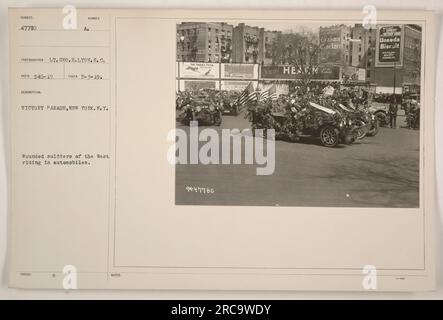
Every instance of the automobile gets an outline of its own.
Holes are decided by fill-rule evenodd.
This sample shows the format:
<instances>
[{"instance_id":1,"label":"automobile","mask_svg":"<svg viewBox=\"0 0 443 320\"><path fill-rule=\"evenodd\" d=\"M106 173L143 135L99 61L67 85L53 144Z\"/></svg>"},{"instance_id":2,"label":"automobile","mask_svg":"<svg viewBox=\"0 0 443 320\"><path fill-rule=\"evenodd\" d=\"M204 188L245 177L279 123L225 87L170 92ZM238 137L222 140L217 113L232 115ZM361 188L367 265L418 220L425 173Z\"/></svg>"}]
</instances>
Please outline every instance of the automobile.
<instances>
[{"instance_id":1,"label":"automobile","mask_svg":"<svg viewBox=\"0 0 443 320\"><path fill-rule=\"evenodd\" d=\"M350 107L345 106L338 102L338 107L349 116L352 120L354 125L356 126L357 137L358 141L366 136L374 136L378 133L379 129L379 123L377 117L371 112L365 108L357 109L357 110Z\"/></svg>"},{"instance_id":2,"label":"automobile","mask_svg":"<svg viewBox=\"0 0 443 320\"><path fill-rule=\"evenodd\" d=\"M223 96L222 101L222 113L226 115L232 115L236 116L239 114L240 108L239 104L238 103L238 99L241 95L239 93L234 91L234 92L225 93Z\"/></svg>"},{"instance_id":3,"label":"automobile","mask_svg":"<svg viewBox=\"0 0 443 320\"><path fill-rule=\"evenodd\" d=\"M272 112L272 108L270 104L266 105L259 105L248 109L248 117L252 124L253 134L258 129L263 129L266 137L266 130L271 129L275 129L275 139L297 141L302 137L306 137L310 136L319 138L322 145L326 147L336 147L339 143L350 144L355 141L356 137L355 126L352 125L351 119L342 116L339 112L312 102L302 106L297 105L288 108L286 112Z\"/></svg>"},{"instance_id":4,"label":"automobile","mask_svg":"<svg viewBox=\"0 0 443 320\"><path fill-rule=\"evenodd\" d=\"M336 111L310 101L307 116L303 117L303 125L302 134L319 137L322 144L327 147L336 147L339 143L350 144L356 140L357 136L356 126L352 123L352 119L343 115Z\"/></svg>"},{"instance_id":5,"label":"automobile","mask_svg":"<svg viewBox=\"0 0 443 320\"><path fill-rule=\"evenodd\" d=\"M196 100L182 108L182 112L179 118L182 123L186 125L189 125L191 121L197 121L199 125L211 125L220 126L222 122L222 114L220 108L216 104L209 101L204 100L200 101Z\"/></svg>"},{"instance_id":6,"label":"automobile","mask_svg":"<svg viewBox=\"0 0 443 320\"><path fill-rule=\"evenodd\" d=\"M420 100L420 94L416 93L410 93L406 95L405 94L404 99L407 98L414 102L415 103L419 102Z\"/></svg>"},{"instance_id":7,"label":"automobile","mask_svg":"<svg viewBox=\"0 0 443 320\"><path fill-rule=\"evenodd\" d=\"M388 125L389 121L389 115L388 117L389 111L389 106L388 104L374 103L369 106L369 112L372 113L378 122L379 127L385 127Z\"/></svg>"},{"instance_id":8,"label":"automobile","mask_svg":"<svg viewBox=\"0 0 443 320\"><path fill-rule=\"evenodd\" d=\"M225 100L227 101L223 101L222 108L222 113L224 114L231 115L235 115L235 116L239 114L239 107L237 101L229 101Z\"/></svg>"}]
</instances>

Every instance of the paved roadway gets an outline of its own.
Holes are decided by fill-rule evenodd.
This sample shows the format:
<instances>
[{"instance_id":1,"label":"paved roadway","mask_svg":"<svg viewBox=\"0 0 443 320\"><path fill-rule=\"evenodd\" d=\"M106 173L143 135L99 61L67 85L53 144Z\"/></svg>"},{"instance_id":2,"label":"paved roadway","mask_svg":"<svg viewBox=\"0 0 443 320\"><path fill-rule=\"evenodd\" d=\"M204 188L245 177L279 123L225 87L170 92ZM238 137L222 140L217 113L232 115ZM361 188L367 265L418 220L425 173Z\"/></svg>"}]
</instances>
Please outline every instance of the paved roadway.
<instances>
[{"instance_id":1,"label":"paved roadway","mask_svg":"<svg viewBox=\"0 0 443 320\"><path fill-rule=\"evenodd\" d=\"M419 131L402 128L395 129L381 128L376 137L367 137L349 146L341 145L336 148L322 147L316 139L308 139L295 143L276 141L275 171L272 176L256 176L256 165L176 165L176 204L275 206L319 206L352 207L417 207L419 203ZM237 128L241 129L249 127L249 122L240 114L239 116L224 116L221 128ZM188 186L214 188L214 194L208 194L186 191ZM178 127L189 131L188 127L177 124Z\"/></svg>"}]
</instances>

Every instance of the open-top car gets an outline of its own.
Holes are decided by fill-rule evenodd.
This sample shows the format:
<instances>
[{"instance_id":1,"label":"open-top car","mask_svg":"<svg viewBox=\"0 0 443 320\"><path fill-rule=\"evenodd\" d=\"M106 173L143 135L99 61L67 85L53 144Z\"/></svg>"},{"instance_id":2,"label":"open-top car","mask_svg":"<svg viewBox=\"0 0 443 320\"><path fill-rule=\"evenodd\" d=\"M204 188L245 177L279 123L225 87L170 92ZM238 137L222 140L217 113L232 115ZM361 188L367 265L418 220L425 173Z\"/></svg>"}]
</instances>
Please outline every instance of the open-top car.
<instances>
[{"instance_id":1,"label":"open-top car","mask_svg":"<svg viewBox=\"0 0 443 320\"><path fill-rule=\"evenodd\" d=\"M356 138L355 128L352 124L351 120L342 116L339 112L312 102L310 102L304 106L296 105L289 107L286 112L272 112L272 108L270 104L260 105L250 107L248 111L248 116L252 125L253 132L257 129L262 129L266 132L267 129L275 129L275 138L284 140L297 141L302 137L311 136L319 138L323 146L330 147L335 147L340 143L351 144Z\"/></svg>"},{"instance_id":2,"label":"open-top car","mask_svg":"<svg viewBox=\"0 0 443 320\"><path fill-rule=\"evenodd\" d=\"M222 122L222 116L220 108L214 103L210 101L200 100L193 101L182 109L182 113L180 117L180 121L184 124L188 125L192 121L197 121L199 125L211 125L220 126Z\"/></svg>"},{"instance_id":3,"label":"open-top car","mask_svg":"<svg viewBox=\"0 0 443 320\"><path fill-rule=\"evenodd\" d=\"M240 95L240 93L236 92L231 92L226 94L225 94L221 100L221 105L222 113L228 115L233 115L235 116L239 114L240 108L238 101L238 99Z\"/></svg>"},{"instance_id":4,"label":"open-top car","mask_svg":"<svg viewBox=\"0 0 443 320\"><path fill-rule=\"evenodd\" d=\"M239 106L237 102L238 101L231 101L225 100L227 101L223 101L222 108L222 113L224 114L231 115L235 115L235 116L239 114Z\"/></svg>"},{"instance_id":5,"label":"open-top car","mask_svg":"<svg viewBox=\"0 0 443 320\"><path fill-rule=\"evenodd\" d=\"M319 137L322 144L328 147L334 147L341 143L350 144L355 141L356 137L355 125L352 122L350 118L344 116L339 112L312 102L310 101L307 115L304 118L304 124L303 133Z\"/></svg>"},{"instance_id":6,"label":"open-top car","mask_svg":"<svg viewBox=\"0 0 443 320\"><path fill-rule=\"evenodd\" d=\"M389 121L389 105L375 102L370 105L369 110L371 114L373 114L378 123L379 127L385 127L388 125Z\"/></svg>"},{"instance_id":7,"label":"open-top car","mask_svg":"<svg viewBox=\"0 0 443 320\"><path fill-rule=\"evenodd\" d=\"M340 103L339 102L338 106L352 121L356 128L356 134L358 141L366 136L374 136L378 133L379 129L379 125L377 117L371 112L365 108L354 109L346 106Z\"/></svg>"}]
</instances>

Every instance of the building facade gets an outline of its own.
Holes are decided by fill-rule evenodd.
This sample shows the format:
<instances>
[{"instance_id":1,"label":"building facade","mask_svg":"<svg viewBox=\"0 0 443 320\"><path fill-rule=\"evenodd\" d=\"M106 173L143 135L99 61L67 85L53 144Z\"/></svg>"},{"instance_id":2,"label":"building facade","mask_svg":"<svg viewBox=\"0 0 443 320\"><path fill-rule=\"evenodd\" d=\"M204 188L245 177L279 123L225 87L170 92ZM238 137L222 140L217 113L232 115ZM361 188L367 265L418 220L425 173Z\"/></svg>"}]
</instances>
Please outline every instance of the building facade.
<instances>
[{"instance_id":1,"label":"building facade","mask_svg":"<svg viewBox=\"0 0 443 320\"><path fill-rule=\"evenodd\" d=\"M421 58L422 36L421 28L417 26L411 25L405 25L404 47L403 62L404 69L403 82L403 89L407 91L417 91L420 85L421 75Z\"/></svg>"},{"instance_id":2,"label":"building facade","mask_svg":"<svg viewBox=\"0 0 443 320\"><path fill-rule=\"evenodd\" d=\"M376 33L376 29L372 28L367 29L360 24L356 24L351 28L350 51L350 56L349 65L356 68L361 69L365 69L364 81L371 82L374 74L375 62L375 53Z\"/></svg>"},{"instance_id":3,"label":"building facade","mask_svg":"<svg viewBox=\"0 0 443 320\"><path fill-rule=\"evenodd\" d=\"M276 31L269 31L256 26L251 26L241 23L235 26L225 23L215 23L185 22L177 25L177 61L198 62L209 62L259 64L263 66L292 65L306 50L299 50L311 44L318 49L318 53L313 62L322 69L340 70L340 81L351 84L355 82L359 84L366 84L376 88L377 92L392 93L400 93L404 91L418 92L420 88L420 83L422 32L418 25L379 25L374 28L365 28L362 24L348 25L343 24L321 27L313 38L299 33Z\"/></svg>"},{"instance_id":4,"label":"building facade","mask_svg":"<svg viewBox=\"0 0 443 320\"><path fill-rule=\"evenodd\" d=\"M350 27L342 25L323 27L319 29L320 49L320 65L340 65L343 82L354 82L365 83L376 88L376 91L386 93L400 93L404 91L419 92L420 85L421 41L421 28L416 25L380 25L375 28L366 28L360 24L356 24Z\"/></svg>"},{"instance_id":5,"label":"building facade","mask_svg":"<svg viewBox=\"0 0 443 320\"><path fill-rule=\"evenodd\" d=\"M262 63L264 57L265 45L264 41L265 39L265 32L264 28L253 27L240 23L233 29L232 46L232 62L237 63Z\"/></svg>"},{"instance_id":6,"label":"building facade","mask_svg":"<svg viewBox=\"0 0 443 320\"><path fill-rule=\"evenodd\" d=\"M177 25L177 61L204 62L232 62L232 42L233 26L226 23L204 23L184 22Z\"/></svg>"},{"instance_id":7,"label":"building facade","mask_svg":"<svg viewBox=\"0 0 443 320\"><path fill-rule=\"evenodd\" d=\"M377 86L377 91L388 93L397 93L408 92L419 93L420 89L421 56L422 36L421 26L416 25L382 25L377 28L377 33L375 53L375 63L374 74L370 81Z\"/></svg>"},{"instance_id":8,"label":"building facade","mask_svg":"<svg viewBox=\"0 0 443 320\"><path fill-rule=\"evenodd\" d=\"M351 37L351 27L344 25L333 25L335 26L320 27L319 32L320 58L319 64L329 64L342 66L346 66L350 65L351 49L350 41Z\"/></svg>"}]
</instances>

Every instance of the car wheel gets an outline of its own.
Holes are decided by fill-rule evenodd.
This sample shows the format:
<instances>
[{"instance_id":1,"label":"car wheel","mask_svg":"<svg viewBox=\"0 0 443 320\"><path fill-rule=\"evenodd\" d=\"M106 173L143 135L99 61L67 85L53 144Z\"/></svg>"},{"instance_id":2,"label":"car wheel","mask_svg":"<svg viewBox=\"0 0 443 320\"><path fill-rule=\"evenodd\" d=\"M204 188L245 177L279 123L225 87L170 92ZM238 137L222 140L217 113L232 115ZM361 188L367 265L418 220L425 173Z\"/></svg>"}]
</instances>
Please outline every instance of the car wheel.
<instances>
[{"instance_id":1,"label":"car wheel","mask_svg":"<svg viewBox=\"0 0 443 320\"><path fill-rule=\"evenodd\" d=\"M379 126L383 127L387 126L388 122L387 115L383 112L380 111L380 112L375 113L376 118L378 122Z\"/></svg>"},{"instance_id":2,"label":"car wheel","mask_svg":"<svg viewBox=\"0 0 443 320\"><path fill-rule=\"evenodd\" d=\"M327 147L334 147L338 145L339 141L339 130L333 126L326 126L321 129L320 134L320 139L322 144Z\"/></svg>"},{"instance_id":3,"label":"car wheel","mask_svg":"<svg viewBox=\"0 0 443 320\"><path fill-rule=\"evenodd\" d=\"M343 140L343 142L347 145L348 145L352 144L355 140L354 136L350 135L346 135Z\"/></svg>"},{"instance_id":4,"label":"car wheel","mask_svg":"<svg viewBox=\"0 0 443 320\"><path fill-rule=\"evenodd\" d=\"M357 126L359 126L355 129L356 131L356 139L359 140L363 139L366 135L368 131L366 125L363 121L357 121Z\"/></svg>"},{"instance_id":5,"label":"car wheel","mask_svg":"<svg viewBox=\"0 0 443 320\"><path fill-rule=\"evenodd\" d=\"M376 121L375 119L371 128L367 134L367 136L375 136L379 131L379 122L376 118Z\"/></svg>"}]
</instances>

